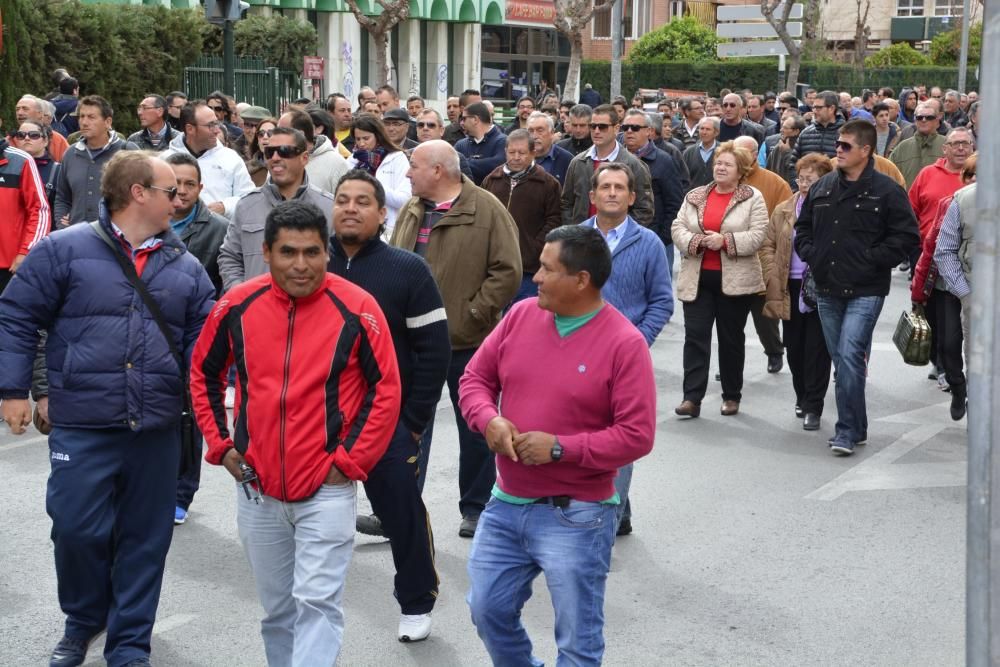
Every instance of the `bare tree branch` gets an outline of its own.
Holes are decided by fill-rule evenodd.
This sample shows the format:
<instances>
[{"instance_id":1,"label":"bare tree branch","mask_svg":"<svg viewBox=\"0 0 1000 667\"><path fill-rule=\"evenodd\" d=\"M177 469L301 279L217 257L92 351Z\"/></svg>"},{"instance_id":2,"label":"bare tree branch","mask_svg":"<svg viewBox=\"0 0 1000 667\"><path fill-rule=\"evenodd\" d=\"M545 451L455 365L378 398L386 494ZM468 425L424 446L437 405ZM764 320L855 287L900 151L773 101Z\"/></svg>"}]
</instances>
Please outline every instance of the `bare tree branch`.
<instances>
[{"instance_id":1,"label":"bare tree branch","mask_svg":"<svg viewBox=\"0 0 1000 667\"><path fill-rule=\"evenodd\" d=\"M389 84L388 49L388 37L392 29L398 24L408 19L410 11L409 0L375 0L376 4L382 8L381 13L376 17L367 16L361 9L356 0L345 0L349 8L361 27L370 33L375 43L376 61L376 67L378 79L378 85Z\"/></svg>"}]
</instances>

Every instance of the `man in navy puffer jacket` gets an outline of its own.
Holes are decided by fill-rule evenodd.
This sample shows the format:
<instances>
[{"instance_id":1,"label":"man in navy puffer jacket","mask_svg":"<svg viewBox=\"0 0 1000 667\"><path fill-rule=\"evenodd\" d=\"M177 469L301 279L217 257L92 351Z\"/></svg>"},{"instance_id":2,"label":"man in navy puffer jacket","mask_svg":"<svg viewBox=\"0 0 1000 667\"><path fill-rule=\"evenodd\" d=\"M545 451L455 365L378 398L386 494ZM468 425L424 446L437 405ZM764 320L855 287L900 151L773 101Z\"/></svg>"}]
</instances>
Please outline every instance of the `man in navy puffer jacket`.
<instances>
[{"instance_id":1,"label":"man in navy puffer jacket","mask_svg":"<svg viewBox=\"0 0 1000 667\"><path fill-rule=\"evenodd\" d=\"M112 244L106 243L91 224L76 225L48 236L31 250L0 299L0 410L14 434L23 433L30 420L28 395L39 330L47 330L48 400L39 401L39 411L53 426L49 440L51 467L47 490L47 513L51 516L59 601L66 618L64 636L52 654L50 665L79 665L84 661L89 643L106 627L105 659L110 666L147 663L166 556L170 544L180 450L180 428L184 378L156 322L114 256L117 251L129 260L161 309L181 354L188 357L213 302L214 288L202 266L171 230L169 216L178 205L175 174L166 163L146 152L121 151L110 160L103 173L99 225Z\"/></svg>"}]
</instances>

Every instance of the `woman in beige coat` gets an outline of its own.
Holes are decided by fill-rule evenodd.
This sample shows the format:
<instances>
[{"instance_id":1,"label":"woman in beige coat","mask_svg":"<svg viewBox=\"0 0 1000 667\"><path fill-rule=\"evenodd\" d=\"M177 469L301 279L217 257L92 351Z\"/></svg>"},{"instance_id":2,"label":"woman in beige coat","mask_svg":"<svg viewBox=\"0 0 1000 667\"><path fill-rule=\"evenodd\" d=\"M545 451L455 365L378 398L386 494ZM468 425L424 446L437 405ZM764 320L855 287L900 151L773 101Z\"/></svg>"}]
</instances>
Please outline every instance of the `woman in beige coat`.
<instances>
[{"instance_id":1,"label":"woman in beige coat","mask_svg":"<svg viewBox=\"0 0 1000 667\"><path fill-rule=\"evenodd\" d=\"M796 397L794 414L803 419L804 430L818 430L830 377L831 360L827 350L818 312L800 298L803 279L808 268L794 251L794 226L811 186L823 176L833 170L833 165L823 154L813 153L802 157L796 165L798 192L775 208L760 255L766 286L766 295L763 313L766 317L782 320L783 338Z\"/></svg>"},{"instance_id":2,"label":"woman in beige coat","mask_svg":"<svg viewBox=\"0 0 1000 667\"><path fill-rule=\"evenodd\" d=\"M698 417L707 387L711 354L711 330L714 322L718 336L720 372L722 387L721 415L733 415L738 412L742 389L745 352L744 328L755 295L764 291L761 266L757 253L764 239L768 222L768 213L762 194L743 182L753 167L755 158L750 152L726 141L716 149L712 183L695 188L688 193L671 228L672 240L683 256L675 293L683 303L685 325L683 401L674 411L681 416Z\"/></svg>"}]
</instances>

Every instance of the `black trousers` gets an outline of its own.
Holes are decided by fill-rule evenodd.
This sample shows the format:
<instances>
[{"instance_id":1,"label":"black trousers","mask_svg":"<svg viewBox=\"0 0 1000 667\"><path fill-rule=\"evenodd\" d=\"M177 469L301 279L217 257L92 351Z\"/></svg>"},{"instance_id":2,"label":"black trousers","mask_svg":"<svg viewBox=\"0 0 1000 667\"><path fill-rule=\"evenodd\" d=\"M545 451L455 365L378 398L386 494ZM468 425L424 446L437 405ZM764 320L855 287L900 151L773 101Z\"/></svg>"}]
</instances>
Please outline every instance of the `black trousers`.
<instances>
[{"instance_id":1,"label":"black trousers","mask_svg":"<svg viewBox=\"0 0 1000 667\"><path fill-rule=\"evenodd\" d=\"M723 400L741 401L745 355L745 339L744 328L754 299L754 295L728 296L721 292L721 271L703 270L700 275L697 296L694 301L684 303L685 337L683 352L684 376L683 385L684 399L700 404L706 393L711 359L712 327L714 323L718 340L720 370Z\"/></svg>"},{"instance_id":2,"label":"black trousers","mask_svg":"<svg viewBox=\"0 0 1000 667\"><path fill-rule=\"evenodd\" d=\"M458 350L453 349L447 377L447 383L456 421L459 441L459 489L460 493L459 508L463 517L476 518L482 512L490 498L496 479L496 473L494 452L490 451L484 436L471 430L462 415L459 405L459 381L477 348Z\"/></svg>"},{"instance_id":3,"label":"black trousers","mask_svg":"<svg viewBox=\"0 0 1000 667\"><path fill-rule=\"evenodd\" d=\"M2 293L5 288L10 281L13 275L8 269L0 269L0 293Z\"/></svg>"},{"instance_id":4,"label":"black trousers","mask_svg":"<svg viewBox=\"0 0 1000 667\"><path fill-rule=\"evenodd\" d=\"M938 307L939 301L936 297L941 292L934 288L931 295L924 304L924 314L932 329L932 344L930 352L930 362L932 369L943 369L944 363L940 357L937 336L937 326L939 323Z\"/></svg>"},{"instance_id":5,"label":"black trousers","mask_svg":"<svg viewBox=\"0 0 1000 667\"><path fill-rule=\"evenodd\" d=\"M934 289L927 305L933 304L933 308L924 308L932 329L933 349L936 353L937 364L944 369L946 379L950 387L964 385L966 381L963 371L963 335L961 323L961 301L949 291ZM934 320L929 319L933 312Z\"/></svg>"},{"instance_id":6,"label":"black trousers","mask_svg":"<svg viewBox=\"0 0 1000 667\"><path fill-rule=\"evenodd\" d=\"M389 539L396 573L394 580L394 592L403 614L414 615L429 613L433 608L438 594L438 579L434 561L435 552L430 520L417 485L418 443L400 419L387 451L369 473L364 488L373 510L381 521L384 532Z\"/></svg>"},{"instance_id":7,"label":"black trousers","mask_svg":"<svg viewBox=\"0 0 1000 667\"><path fill-rule=\"evenodd\" d=\"M802 280L798 279L789 279L788 284L790 300L790 320L782 322L784 340L796 398L796 404L806 413L822 415L825 396L829 386L831 367L831 358L828 352L818 312L801 313L798 306Z\"/></svg>"},{"instance_id":8,"label":"black trousers","mask_svg":"<svg viewBox=\"0 0 1000 667\"><path fill-rule=\"evenodd\" d=\"M783 351L782 342L779 332L779 325L777 320L764 316L762 311L766 302L765 296L759 295L753 297L751 313L758 338L766 355L781 355Z\"/></svg>"}]
</instances>

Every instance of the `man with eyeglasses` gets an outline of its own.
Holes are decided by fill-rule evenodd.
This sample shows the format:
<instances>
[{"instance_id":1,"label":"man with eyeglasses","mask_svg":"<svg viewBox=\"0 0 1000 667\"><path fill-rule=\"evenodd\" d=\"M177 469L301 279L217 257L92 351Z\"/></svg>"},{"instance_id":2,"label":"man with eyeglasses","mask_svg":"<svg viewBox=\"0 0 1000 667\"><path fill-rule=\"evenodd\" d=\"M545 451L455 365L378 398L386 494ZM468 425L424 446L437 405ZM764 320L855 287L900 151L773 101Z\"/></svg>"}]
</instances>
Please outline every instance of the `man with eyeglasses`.
<instances>
[{"instance_id":1,"label":"man with eyeglasses","mask_svg":"<svg viewBox=\"0 0 1000 667\"><path fill-rule=\"evenodd\" d=\"M458 141L466 137L466 133L463 127L462 116L469 105L482 101L482 97L479 90L474 89L467 89L459 95L457 107L452 107L449 103L449 109L448 113L449 123L445 130L443 139L453 146L457 145Z\"/></svg>"},{"instance_id":2,"label":"man with eyeglasses","mask_svg":"<svg viewBox=\"0 0 1000 667\"><path fill-rule=\"evenodd\" d=\"M698 143L699 139L698 130L698 123L705 114L704 105L701 99L693 97L685 97L680 100L680 110L682 114L682 120L673 129L672 136L682 142L685 149Z\"/></svg>"},{"instance_id":3,"label":"man with eyeglasses","mask_svg":"<svg viewBox=\"0 0 1000 667\"><path fill-rule=\"evenodd\" d=\"M483 179L506 159L506 136L499 127L493 124L491 112L484 102L477 102L465 107L460 120L466 136L455 144L455 150L467 158L473 173L473 183L480 185Z\"/></svg>"},{"instance_id":4,"label":"man with eyeglasses","mask_svg":"<svg viewBox=\"0 0 1000 667\"><path fill-rule=\"evenodd\" d=\"M96 220L101 196L100 184L103 170L115 154L122 150L132 150L137 148L133 143L124 141L112 130L113 110L111 104L100 96L92 95L81 99L78 106L78 115L81 138L64 155L57 185L53 219L59 228L80 222Z\"/></svg>"},{"instance_id":5,"label":"man with eyeglasses","mask_svg":"<svg viewBox=\"0 0 1000 667\"><path fill-rule=\"evenodd\" d=\"M936 128L937 133L945 137L952 128L952 126L944 120L944 108L942 100L928 97L927 100L920 102L920 105L928 105L937 117L938 121ZM903 127L900 134L903 141L916 135L919 130L915 111L914 116L914 122Z\"/></svg>"},{"instance_id":6,"label":"man with eyeglasses","mask_svg":"<svg viewBox=\"0 0 1000 667\"><path fill-rule=\"evenodd\" d=\"M751 136L760 144L764 139L764 128L756 123L744 117L744 100L739 94L731 93L723 97L722 106L722 117L720 123L720 132L719 141L723 142L732 140L739 136Z\"/></svg>"},{"instance_id":7,"label":"man with eyeglasses","mask_svg":"<svg viewBox=\"0 0 1000 667\"><path fill-rule=\"evenodd\" d=\"M446 128L440 115L434 108L425 108L419 114L416 121L418 144L420 144L435 140L444 139ZM460 169L461 173L471 180L473 177L471 167L467 158L463 155L459 153ZM408 154L412 154L412 149L409 149Z\"/></svg>"},{"instance_id":8,"label":"man with eyeglasses","mask_svg":"<svg viewBox=\"0 0 1000 667\"><path fill-rule=\"evenodd\" d=\"M836 153L836 144L841 129L846 122L838 113L839 96L835 92L827 90L815 95L812 107L813 117L813 122L801 132L792 151L790 159L790 168L794 168L800 157L812 153L821 153L828 157L834 157Z\"/></svg>"},{"instance_id":9,"label":"man with eyeglasses","mask_svg":"<svg viewBox=\"0 0 1000 667\"><path fill-rule=\"evenodd\" d=\"M188 97L183 91L173 91L166 96L165 99L167 106L167 114L166 118L171 127L179 132L183 132L183 127L180 122L180 117L181 111L188 102Z\"/></svg>"},{"instance_id":10,"label":"man with eyeglasses","mask_svg":"<svg viewBox=\"0 0 1000 667\"><path fill-rule=\"evenodd\" d=\"M230 218L228 230L219 254L219 266L225 292L237 285L267 272L267 267L262 254L264 228L268 213L283 201L300 200L313 204L322 211L332 228L333 195L311 184L306 169L309 158L307 139L300 130L290 127L275 127L267 147L262 150L269 178L261 187L255 188L239 199Z\"/></svg>"},{"instance_id":11,"label":"man with eyeglasses","mask_svg":"<svg viewBox=\"0 0 1000 667\"><path fill-rule=\"evenodd\" d=\"M943 148L946 138L939 133L940 119L936 101L920 102L913 116L915 130L913 134L899 142L889 157L902 173L909 189L922 169L932 164L943 156Z\"/></svg>"},{"instance_id":12,"label":"man with eyeglasses","mask_svg":"<svg viewBox=\"0 0 1000 667\"><path fill-rule=\"evenodd\" d=\"M818 310L827 346L833 360L836 373L836 400L838 412L835 434L828 443L834 455L852 455L856 446L868 442L865 386L873 331L890 286L892 268L909 257L919 243L916 220L904 190L893 180L875 170L873 157L877 141L875 126L864 120L853 120L843 124L836 145L838 169L823 177L812 186L795 226L794 246L799 257L809 265L816 281Z\"/></svg>"},{"instance_id":13,"label":"man with eyeglasses","mask_svg":"<svg viewBox=\"0 0 1000 667\"><path fill-rule=\"evenodd\" d=\"M138 104L137 113L142 129L129 136L128 141L134 143L141 149L157 152L167 150L170 141L181 133L170 127L166 121L167 111L167 104L165 99L159 95L149 94Z\"/></svg>"},{"instance_id":14,"label":"man with eyeglasses","mask_svg":"<svg viewBox=\"0 0 1000 667\"><path fill-rule=\"evenodd\" d=\"M171 140L168 152L188 153L197 159L202 172L203 198L210 210L227 218L231 216L239 198L253 189L254 185L243 159L237 152L221 144L215 132L222 126L214 111L204 102L199 100L185 105L180 118L184 132Z\"/></svg>"},{"instance_id":15,"label":"man with eyeglasses","mask_svg":"<svg viewBox=\"0 0 1000 667\"><path fill-rule=\"evenodd\" d=\"M597 209L590 196L592 175L601 164L607 162L619 162L625 164L632 171L635 182L635 202L629 209L629 215L643 226L648 227L654 223L655 210L649 171L643 162L618 143L619 116L613 105L601 105L594 110L591 116L590 129L593 144L591 148L577 155L570 163L563 186L562 203L563 224L577 224L596 215Z\"/></svg>"},{"instance_id":16,"label":"man with eyeglasses","mask_svg":"<svg viewBox=\"0 0 1000 667\"><path fill-rule=\"evenodd\" d=\"M524 96L516 101L516 113L515 117L509 125L503 128L505 134L509 135L514 131L518 129L527 129L527 122L528 118L535 110L535 101L529 96Z\"/></svg>"},{"instance_id":17,"label":"man with eyeglasses","mask_svg":"<svg viewBox=\"0 0 1000 667\"><path fill-rule=\"evenodd\" d=\"M51 470L47 481L46 510L51 517L58 599L65 618L63 636L52 653L50 665L82 665L93 639L107 629L103 658L111 665L149 664L150 643L173 526L170 510L174 505L181 448L182 389L188 365L180 368L162 331L118 261L130 264L163 313L181 359L187 359L213 303L215 290L200 263L171 230L170 216L178 205L174 173L164 161L145 151L119 151L106 163L100 187L103 204L93 224L78 224L44 238L28 255L0 299L0 410L15 436L24 433L31 416L28 395L41 330L49 330L46 355L49 389L42 419L52 427L48 442Z\"/></svg>"}]
</instances>

